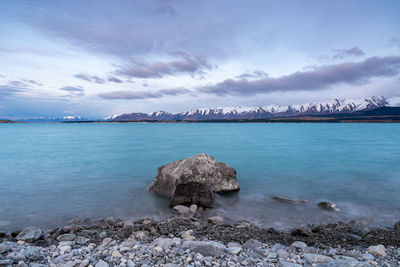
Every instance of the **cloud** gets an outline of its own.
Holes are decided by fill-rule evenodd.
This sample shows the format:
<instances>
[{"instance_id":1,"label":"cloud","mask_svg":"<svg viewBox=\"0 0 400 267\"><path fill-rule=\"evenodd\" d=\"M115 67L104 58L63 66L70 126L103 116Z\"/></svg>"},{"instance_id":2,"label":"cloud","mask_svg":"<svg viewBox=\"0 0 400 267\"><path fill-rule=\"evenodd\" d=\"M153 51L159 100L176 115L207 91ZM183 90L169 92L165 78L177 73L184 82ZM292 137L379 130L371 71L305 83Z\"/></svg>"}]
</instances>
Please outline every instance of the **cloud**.
<instances>
[{"instance_id":1,"label":"cloud","mask_svg":"<svg viewBox=\"0 0 400 267\"><path fill-rule=\"evenodd\" d=\"M359 62L350 62L333 65L329 65L318 67L308 71L300 71L284 76L277 78L268 78L249 81L245 79L240 80L228 79L215 85L206 86L198 89L201 92L219 95L251 95L281 91L316 91L325 89L338 84L358 84L367 83L371 78L380 77L389 77L398 75L400 71L400 57L393 56L387 57L371 57Z\"/></svg>"},{"instance_id":2,"label":"cloud","mask_svg":"<svg viewBox=\"0 0 400 267\"><path fill-rule=\"evenodd\" d=\"M118 91L99 94L98 96L104 99L118 99L123 100L121 99L128 100L143 99L160 98L164 96L175 96L185 94L187 94L191 92L190 90L183 88L176 88L172 89L165 89L154 92L150 92L138 91L137 92L131 91Z\"/></svg>"},{"instance_id":3,"label":"cloud","mask_svg":"<svg viewBox=\"0 0 400 267\"><path fill-rule=\"evenodd\" d=\"M108 76L108 81L118 83L122 83L124 82L120 79L114 76L110 76L109 78Z\"/></svg>"},{"instance_id":4,"label":"cloud","mask_svg":"<svg viewBox=\"0 0 400 267\"><path fill-rule=\"evenodd\" d=\"M97 76L93 76L82 74L77 74L73 76L75 77L82 80L95 83L100 84L104 84L106 81L103 79Z\"/></svg>"},{"instance_id":5,"label":"cloud","mask_svg":"<svg viewBox=\"0 0 400 267\"><path fill-rule=\"evenodd\" d=\"M257 78L267 78L269 77L267 73L261 70L257 70L252 72L247 72L235 77L236 78L240 79Z\"/></svg>"},{"instance_id":6,"label":"cloud","mask_svg":"<svg viewBox=\"0 0 400 267\"><path fill-rule=\"evenodd\" d=\"M15 95L17 93L25 91L28 88L15 86L5 85L0 85L0 99Z\"/></svg>"},{"instance_id":7,"label":"cloud","mask_svg":"<svg viewBox=\"0 0 400 267\"><path fill-rule=\"evenodd\" d=\"M214 67L203 57L198 56L194 56L184 52L178 51L176 52L171 52L168 54L175 56L180 57L180 59L175 61L167 62L160 61L149 63L135 64L131 66L125 66L116 72L118 74L130 77L141 78L162 78L169 75L184 74L184 73L193 75L198 74L204 74L204 70L209 70Z\"/></svg>"},{"instance_id":8,"label":"cloud","mask_svg":"<svg viewBox=\"0 0 400 267\"><path fill-rule=\"evenodd\" d=\"M60 89L60 90L65 91L71 93L67 96L73 96L71 97L78 96L83 96L85 95L84 90L81 86L74 87L70 86L66 86L61 88Z\"/></svg>"},{"instance_id":9,"label":"cloud","mask_svg":"<svg viewBox=\"0 0 400 267\"><path fill-rule=\"evenodd\" d=\"M357 46L354 47L349 49L341 49L335 50L335 56L334 54L332 58L335 59L343 59L349 57L360 57L365 55L365 52Z\"/></svg>"}]
</instances>

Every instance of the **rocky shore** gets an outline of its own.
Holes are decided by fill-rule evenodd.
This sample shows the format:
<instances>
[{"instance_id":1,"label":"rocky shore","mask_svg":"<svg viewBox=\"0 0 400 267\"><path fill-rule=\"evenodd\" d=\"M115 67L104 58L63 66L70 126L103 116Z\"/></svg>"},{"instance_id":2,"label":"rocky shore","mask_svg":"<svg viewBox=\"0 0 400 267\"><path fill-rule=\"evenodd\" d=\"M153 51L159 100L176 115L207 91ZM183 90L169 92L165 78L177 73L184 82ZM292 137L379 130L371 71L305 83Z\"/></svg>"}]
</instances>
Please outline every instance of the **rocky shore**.
<instances>
[{"instance_id":1,"label":"rocky shore","mask_svg":"<svg viewBox=\"0 0 400 267\"><path fill-rule=\"evenodd\" d=\"M354 222L346 223L340 222L333 224L303 227L289 231L281 231L271 228L263 228L246 221L239 221L234 224L226 224L224 218L217 216L207 218L194 205L188 211L159 221L149 217L135 221L112 218L97 220L84 220L74 219L66 226L48 231L33 228L7 233L0 233L0 266L30 266L34 267L51 266L79 267L92 266L98 267L119 266L288 266L400 266L400 222L391 228L366 230L364 226Z\"/></svg>"}]
</instances>

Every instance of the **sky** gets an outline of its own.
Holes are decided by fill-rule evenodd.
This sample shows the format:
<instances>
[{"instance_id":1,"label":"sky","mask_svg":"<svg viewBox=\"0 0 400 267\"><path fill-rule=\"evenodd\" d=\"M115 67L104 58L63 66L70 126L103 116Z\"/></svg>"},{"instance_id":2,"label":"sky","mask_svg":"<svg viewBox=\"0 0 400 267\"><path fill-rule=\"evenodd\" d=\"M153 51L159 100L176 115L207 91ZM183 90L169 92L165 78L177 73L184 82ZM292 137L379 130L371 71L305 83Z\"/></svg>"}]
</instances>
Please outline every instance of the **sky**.
<instances>
[{"instance_id":1,"label":"sky","mask_svg":"<svg viewBox=\"0 0 400 267\"><path fill-rule=\"evenodd\" d=\"M245 1L229 0L129 0L111 1L93 0L45 1L1 0L0 5L0 118L56 117L77 115L92 119L123 113L159 111L178 112L202 107L285 105L332 100L336 98L361 98L373 96L400 96L400 1L344 0L282 0L278 1L260 0Z\"/></svg>"}]
</instances>

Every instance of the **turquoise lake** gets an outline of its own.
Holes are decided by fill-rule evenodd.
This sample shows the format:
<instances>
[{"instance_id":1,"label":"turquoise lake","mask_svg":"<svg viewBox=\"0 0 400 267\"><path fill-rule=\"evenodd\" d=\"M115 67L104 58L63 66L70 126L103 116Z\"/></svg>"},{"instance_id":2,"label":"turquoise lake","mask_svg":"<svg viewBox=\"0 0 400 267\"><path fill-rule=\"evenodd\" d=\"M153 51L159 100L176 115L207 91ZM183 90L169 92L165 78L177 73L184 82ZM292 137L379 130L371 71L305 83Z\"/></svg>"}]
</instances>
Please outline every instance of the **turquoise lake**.
<instances>
[{"instance_id":1,"label":"turquoise lake","mask_svg":"<svg viewBox=\"0 0 400 267\"><path fill-rule=\"evenodd\" d=\"M52 227L63 224L72 218L119 216L125 218L134 218L146 216L169 216L168 200L149 193L146 189L156 174L158 167L167 163L204 152L229 165L237 170L237 178L241 188L239 193L226 196L219 196L214 209L209 214L218 214L231 219L246 219L277 228L285 228L303 224L353 219L372 222L377 225L386 226L400 219L400 124L247 124L225 123L170 124L166 123L100 124L27 123L23 124L0 124L0 230L18 229L27 226ZM274 195L311 201L309 205L291 205L279 203L271 199ZM321 210L317 206L318 201L332 201L340 207L341 211L336 213Z\"/></svg>"}]
</instances>

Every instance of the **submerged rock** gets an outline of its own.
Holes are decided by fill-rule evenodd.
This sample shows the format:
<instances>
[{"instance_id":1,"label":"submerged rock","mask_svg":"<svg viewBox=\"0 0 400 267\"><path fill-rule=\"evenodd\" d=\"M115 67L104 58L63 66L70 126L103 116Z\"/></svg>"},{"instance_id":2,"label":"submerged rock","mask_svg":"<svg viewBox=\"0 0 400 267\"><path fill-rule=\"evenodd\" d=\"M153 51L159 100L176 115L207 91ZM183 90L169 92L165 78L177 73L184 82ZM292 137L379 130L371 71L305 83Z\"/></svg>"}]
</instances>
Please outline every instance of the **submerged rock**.
<instances>
[{"instance_id":1,"label":"submerged rock","mask_svg":"<svg viewBox=\"0 0 400 267\"><path fill-rule=\"evenodd\" d=\"M326 202L319 202L318 205L320 208L330 211L340 211L340 210L337 206L337 205L332 203Z\"/></svg>"},{"instance_id":2,"label":"submerged rock","mask_svg":"<svg viewBox=\"0 0 400 267\"><path fill-rule=\"evenodd\" d=\"M214 195L213 191L209 185L196 182L187 182L189 183L179 184L176 186L171 199L170 200L170 206L172 207L178 205L186 205L191 206L189 205L195 204L199 206L207 207L211 207L214 199Z\"/></svg>"},{"instance_id":3,"label":"submerged rock","mask_svg":"<svg viewBox=\"0 0 400 267\"><path fill-rule=\"evenodd\" d=\"M158 174L149 186L148 190L163 196L171 198L175 189L178 184L184 184L190 182L196 182L210 186L214 192L220 193L240 190L239 185L236 179L236 171L232 168L222 162L218 162L215 158L203 153L204 154L199 154L189 158L176 161L158 168Z\"/></svg>"},{"instance_id":4,"label":"submerged rock","mask_svg":"<svg viewBox=\"0 0 400 267\"><path fill-rule=\"evenodd\" d=\"M308 201L306 200L300 200L285 198L286 197L273 196L272 199L282 203L291 204L308 204Z\"/></svg>"}]
</instances>

